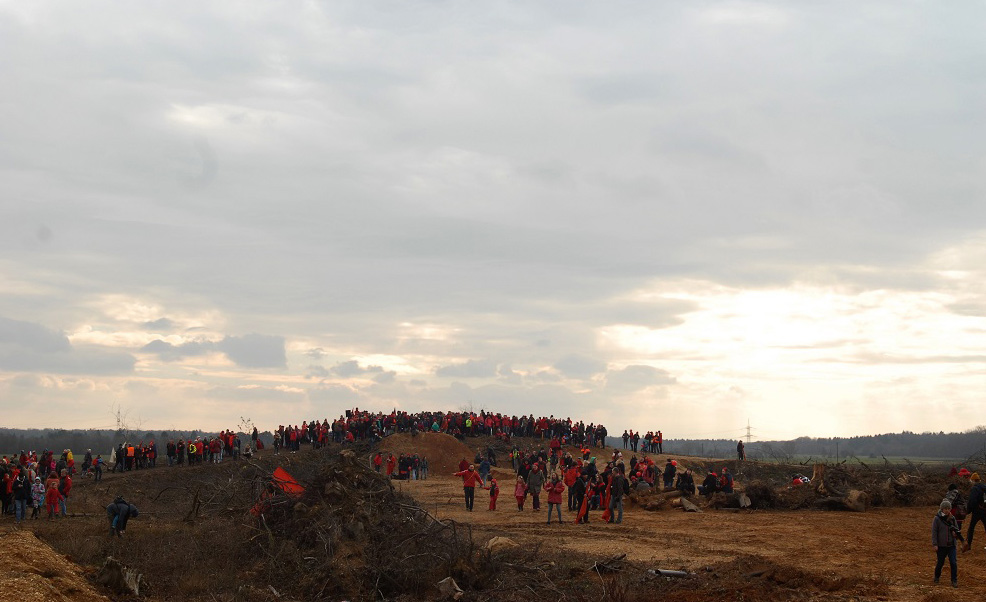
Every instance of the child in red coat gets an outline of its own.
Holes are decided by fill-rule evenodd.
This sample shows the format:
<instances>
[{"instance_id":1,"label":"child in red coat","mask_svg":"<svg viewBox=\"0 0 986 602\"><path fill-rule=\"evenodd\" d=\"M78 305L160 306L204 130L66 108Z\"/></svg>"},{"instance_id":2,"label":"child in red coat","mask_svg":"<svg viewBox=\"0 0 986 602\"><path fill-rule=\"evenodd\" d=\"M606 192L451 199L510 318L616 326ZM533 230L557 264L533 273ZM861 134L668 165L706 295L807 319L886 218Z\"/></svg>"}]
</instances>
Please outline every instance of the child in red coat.
<instances>
[{"instance_id":1,"label":"child in red coat","mask_svg":"<svg viewBox=\"0 0 986 602\"><path fill-rule=\"evenodd\" d=\"M516 498L519 511L523 511L524 503L527 491L527 484L522 476L518 475L515 487L515 498Z\"/></svg>"},{"instance_id":2,"label":"child in red coat","mask_svg":"<svg viewBox=\"0 0 986 602\"><path fill-rule=\"evenodd\" d=\"M59 504L63 498L63 497L56 484L55 486L51 486L46 490L45 497L46 506L48 511L48 516L49 520L53 519L57 512Z\"/></svg>"},{"instance_id":3,"label":"child in red coat","mask_svg":"<svg viewBox=\"0 0 986 602\"><path fill-rule=\"evenodd\" d=\"M499 493L499 487L496 479L491 476L488 488L490 492L490 496L489 511L496 511L496 503Z\"/></svg>"}]
</instances>

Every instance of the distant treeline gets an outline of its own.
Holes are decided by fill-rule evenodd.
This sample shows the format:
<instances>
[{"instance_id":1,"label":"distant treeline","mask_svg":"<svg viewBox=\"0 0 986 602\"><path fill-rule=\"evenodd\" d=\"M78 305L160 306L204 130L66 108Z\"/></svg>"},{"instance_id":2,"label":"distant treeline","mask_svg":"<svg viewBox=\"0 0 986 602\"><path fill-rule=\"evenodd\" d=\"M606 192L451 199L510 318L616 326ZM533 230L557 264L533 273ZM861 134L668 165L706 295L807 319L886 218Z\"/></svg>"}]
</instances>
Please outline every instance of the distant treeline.
<instances>
[{"instance_id":1,"label":"distant treeline","mask_svg":"<svg viewBox=\"0 0 986 602\"><path fill-rule=\"evenodd\" d=\"M786 461L811 457L822 459L843 459L854 456L864 461L885 457L962 459L974 457L982 458L986 452L986 427L980 427L961 433L918 433L908 432L840 438L818 438L802 437L787 441L753 441L746 445L746 456L751 459ZM666 439L664 443L664 453L696 456L730 458L735 457L738 439L731 440L715 439ZM608 436L607 443L622 448L622 439Z\"/></svg>"},{"instance_id":2,"label":"distant treeline","mask_svg":"<svg viewBox=\"0 0 986 602\"><path fill-rule=\"evenodd\" d=\"M160 431L112 429L73 430L59 429L22 429L0 428L0 453L6 455L18 453L22 450L40 452L47 449L55 451L56 455L65 449L71 449L74 454L84 454L87 449L92 449L93 454L108 454L120 444L126 442L149 444L153 439L158 445L159 453L163 454L165 445L169 440L192 439L196 437L217 434L209 431L180 431L170 430ZM274 437L271 432L265 432L259 435L269 445ZM240 433L244 446L249 440L249 433Z\"/></svg>"}]
</instances>

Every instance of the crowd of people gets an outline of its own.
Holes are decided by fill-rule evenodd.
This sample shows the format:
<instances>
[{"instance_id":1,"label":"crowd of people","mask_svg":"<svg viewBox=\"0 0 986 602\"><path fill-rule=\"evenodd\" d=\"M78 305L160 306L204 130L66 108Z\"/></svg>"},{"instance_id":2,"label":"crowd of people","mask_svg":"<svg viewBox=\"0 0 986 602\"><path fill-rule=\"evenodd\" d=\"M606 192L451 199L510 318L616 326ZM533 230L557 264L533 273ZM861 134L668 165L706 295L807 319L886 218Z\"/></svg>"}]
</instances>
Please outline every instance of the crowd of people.
<instances>
[{"instance_id":1,"label":"crowd of people","mask_svg":"<svg viewBox=\"0 0 986 602\"><path fill-rule=\"evenodd\" d=\"M24 519L28 508L33 509L31 518L38 518L43 508L47 509L49 519L67 515L67 501L70 495L73 477L91 478L96 482L101 481L104 471L123 472L156 468L159 446L152 440L148 443L121 442L109 455L108 460L88 449L80 462L70 449L65 449L59 456L49 449L39 452L22 450L17 454L0 458L0 500L2 504L1 516L14 515L17 523ZM244 448L238 434L231 430L225 430L216 435L167 441L165 451L168 466L177 466L221 462L226 459L237 459L251 456L258 447L263 447L255 427L250 442Z\"/></svg>"},{"instance_id":2,"label":"crowd of people","mask_svg":"<svg viewBox=\"0 0 986 602\"><path fill-rule=\"evenodd\" d=\"M303 443L318 448L331 442L338 443L368 440L374 441L395 433L415 431L441 432L461 438L479 436L492 436L508 443L512 437L557 438L566 445L586 445L596 447L606 447L607 430L604 425L574 421L570 418L536 417L532 414L518 417L483 411L477 412L425 412L411 413L395 410L389 413L374 413L356 408L331 421L327 417L321 420L303 421L301 425L279 425L274 432L274 445L277 450L297 451Z\"/></svg>"},{"instance_id":3,"label":"crowd of people","mask_svg":"<svg viewBox=\"0 0 986 602\"><path fill-rule=\"evenodd\" d=\"M702 484L696 487L691 469L679 467L677 460L668 458L663 469L648 456L639 459L634 454L627 462L620 450L614 450L601 469L589 446L579 446L575 454L564 449L558 438L552 438L548 446L520 448L515 445L509 454L510 465L517 474L514 491L518 511L523 511L529 497L533 512L541 511L541 495L547 494L549 524L554 513L562 523L562 498L567 496L567 510L577 514L574 522L587 523L593 511L603 511L603 520L618 523L623 520L623 497L634 491L643 492L653 489L678 490L687 495L699 494L710 496L719 491L732 493L734 484L732 474L724 467L720 476L712 471ZM476 487L481 487L490 491L490 511L495 510L500 487L490 472L495 458L478 455L472 464L464 457L459 464L459 470L453 475L462 478L467 511L473 511Z\"/></svg>"},{"instance_id":4,"label":"crowd of people","mask_svg":"<svg viewBox=\"0 0 986 602\"><path fill-rule=\"evenodd\" d=\"M429 462L426 456L416 454L400 454L396 457L390 452L385 459L383 453L378 451L372 459L372 464L376 472L385 473L387 477L398 480L423 480L428 478L429 470Z\"/></svg>"},{"instance_id":5,"label":"crowd of people","mask_svg":"<svg viewBox=\"0 0 986 602\"><path fill-rule=\"evenodd\" d=\"M22 451L14 458L3 457L0 461L0 494L3 515L13 514L17 523L29 518L39 519L44 508L49 519L67 516L67 502L72 490L72 471L75 465L74 457L70 450L65 450L56 461L53 452L46 450L39 455L33 452L29 453ZM28 507L32 510L31 517L26 516Z\"/></svg>"}]
</instances>

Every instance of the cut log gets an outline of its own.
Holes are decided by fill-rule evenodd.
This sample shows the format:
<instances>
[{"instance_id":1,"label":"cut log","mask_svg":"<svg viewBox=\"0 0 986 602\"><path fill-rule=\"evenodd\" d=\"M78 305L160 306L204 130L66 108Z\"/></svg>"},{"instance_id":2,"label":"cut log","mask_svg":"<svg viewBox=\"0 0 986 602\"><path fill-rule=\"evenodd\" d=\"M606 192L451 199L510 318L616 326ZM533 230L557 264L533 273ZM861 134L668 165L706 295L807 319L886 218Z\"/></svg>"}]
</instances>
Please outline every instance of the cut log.
<instances>
[{"instance_id":1,"label":"cut log","mask_svg":"<svg viewBox=\"0 0 986 602\"><path fill-rule=\"evenodd\" d=\"M685 497L681 497L678 501L680 502L682 508L687 512L693 512L702 513L703 511L695 504Z\"/></svg>"}]
</instances>

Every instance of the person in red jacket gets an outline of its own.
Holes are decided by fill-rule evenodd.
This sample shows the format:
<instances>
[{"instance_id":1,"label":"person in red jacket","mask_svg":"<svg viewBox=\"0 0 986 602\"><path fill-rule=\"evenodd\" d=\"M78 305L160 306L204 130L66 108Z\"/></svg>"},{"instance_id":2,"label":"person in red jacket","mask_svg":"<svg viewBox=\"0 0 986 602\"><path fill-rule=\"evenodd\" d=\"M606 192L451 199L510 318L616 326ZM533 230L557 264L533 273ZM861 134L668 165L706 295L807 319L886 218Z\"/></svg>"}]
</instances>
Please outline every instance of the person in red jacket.
<instances>
[{"instance_id":1,"label":"person in red jacket","mask_svg":"<svg viewBox=\"0 0 986 602\"><path fill-rule=\"evenodd\" d=\"M499 493L499 487L496 479L491 476L490 479L489 484L486 488L490 491L490 498L489 511L496 511L496 503Z\"/></svg>"},{"instance_id":2,"label":"person in red jacket","mask_svg":"<svg viewBox=\"0 0 986 602\"><path fill-rule=\"evenodd\" d=\"M523 511L528 487L522 475L518 475L515 487L515 497L517 501L518 511Z\"/></svg>"},{"instance_id":3,"label":"person in red jacket","mask_svg":"<svg viewBox=\"0 0 986 602\"><path fill-rule=\"evenodd\" d=\"M58 507L63 498L62 494L58 491L57 480L55 480L53 485L46 490L45 499L49 520L52 520L57 514Z\"/></svg>"},{"instance_id":4,"label":"person in red jacket","mask_svg":"<svg viewBox=\"0 0 986 602\"><path fill-rule=\"evenodd\" d=\"M562 500L562 494L565 490L565 484L562 482L557 474L553 474L550 483L546 484L544 488L548 493L548 517L547 524L550 524L552 511L553 508L557 509L558 519L559 524L562 522L560 505Z\"/></svg>"},{"instance_id":5,"label":"person in red jacket","mask_svg":"<svg viewBox=\"0 0 986 602\"><path fill-rule=\"evenodd\" d=\"M388 477L392 477L393 472L396 467L397 461L391 452L387 460L386 469L386 473Z\"/></svg>"},{"instance_id":6,"label":"person in red jacket","mask_svg":"<svg viewBox=\"0 0 986 602\"><path fill-rule=\"evenodd\" d=\"M483 480L478 471L476 471L474 465L470 464L466 470L454 473L454 476L462 477L463 481L463 486L466 505L467 510L471 512L473 509L473 505L475 494L475 488L477 484L484 486Z\"/></svg>"},{"instance_id":7,"label":"person in red jacket","mask_svg":"<svg viewBox=\"0 0 986 602\"><path fill-rule=\"evenodd\" d=\"M376 472L381 472L382 460L382 454L379 452L377 452L373 459L373 465Z\"/></svg>"},{"instance_id":8,"label":"person in red jacket","mask_svg":"<svg viewBox=\"0 0 986 602\"><path fill-rule=\"evenodd\" d=\"M576 481L579 477L579 468L574 462L565 473L564 483L568 490L568 507L569 511L577 511L580 509L576 505L576 501L574 496L572 487L575 485Z\"/></svg>"}]
</instances>

